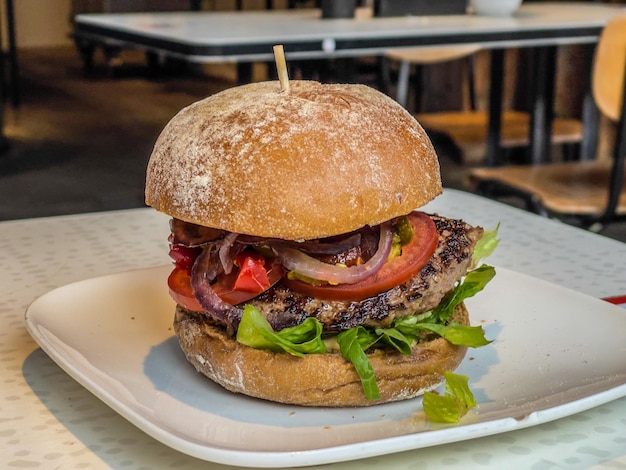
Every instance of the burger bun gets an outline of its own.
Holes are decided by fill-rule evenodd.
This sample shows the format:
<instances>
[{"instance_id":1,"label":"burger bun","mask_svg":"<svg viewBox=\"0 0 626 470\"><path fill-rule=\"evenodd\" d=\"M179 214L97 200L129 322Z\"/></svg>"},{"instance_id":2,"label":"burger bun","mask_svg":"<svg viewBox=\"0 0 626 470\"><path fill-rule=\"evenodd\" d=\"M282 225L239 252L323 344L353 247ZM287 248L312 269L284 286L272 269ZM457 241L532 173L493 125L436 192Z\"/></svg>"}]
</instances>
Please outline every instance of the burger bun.
<instances>
[{"instance_id":1,"label":"burger bun","mask_svg":"<svg viewBox=\"0 0 626 470\"><path fill-rule=\"evenodd\" d=\"M226 333L225 329L212 323L208 316L177 306L174 323L174 327L182 349L188 359L198 371L229 391L280 403L308 406L327 407L360 407L413 398L437 387L444 379L444 372L456 369L465 355L467 347L453 345L441 337L417 344L410 355L404 355L394 350L375 349L368 357L374 370L381 397L376 400L366 399L360 378L351 363L343 359L340 353L310 354L300 358L286 353L251 348L240 343ZM469 324L468 313L463 303L455 309L451 321L465 325Z\"/></svg>"},{"instance_id":2,"label":"burger bun","mask_svg":"<svg viewBox=\"0 0 626 470\"><path fill-rule=\"evenodd\" d=\"M423 206L442 192L438 159L429 138L415 119L393 99L372 88L362 85L324 84L311 81L290 81L290 92L281 91L279 81L268 81L230 88L184 108L165 127L156 142L147 168L146 187L147 204L178 219L204 226L243 234L292 240L314 239L347 233L368 225L374 226Z\"/></svg>"}]
</instances>

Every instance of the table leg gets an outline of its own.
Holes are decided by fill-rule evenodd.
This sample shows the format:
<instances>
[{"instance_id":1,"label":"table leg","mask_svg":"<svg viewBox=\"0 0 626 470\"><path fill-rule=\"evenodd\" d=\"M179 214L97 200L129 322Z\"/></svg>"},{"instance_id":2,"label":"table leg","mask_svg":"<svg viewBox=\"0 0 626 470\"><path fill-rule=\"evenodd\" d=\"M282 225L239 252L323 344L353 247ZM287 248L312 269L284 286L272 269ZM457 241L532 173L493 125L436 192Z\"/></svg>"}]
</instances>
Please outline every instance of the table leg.
<instances>
[{"instance_id":1,"label":"table leg","mask_svg":"<svg viewBox=\"0 0 626 470\"><path fill-rule=\"evenodd\" d=\"M11 99L13 107L18 107L20 103L19 82L19 77L17 53L16 36L15 23L14 4L13 0L6 0L5 5L6 9L7 23L8 47L8 54L10 66L11 94Z\"/></svg>"},{"instance_id":2,"label":"table leg","mask_svg":"<svg viewBox=\"0 0 626 470\"><path fill-rule=\"evenodd\" d=\"M83 72L87 75L92 73L94 67L94 63L93 58L95 50L95 45L89 41L76 38L75 40L76 46L83 63Z\"/></svg>"},{"instance_id":3,"label":"table leg","mask_svg":"<svg viewBox=\"0 0 626 470\"><path fill-rule=\"evenodd\" d=\"M0 152L6 150L8 146L8 141L4 133L4 84L0 82ZM1 57L0 61L3 60Z\"/></svg>"},{"instance_id":4,"label":"table leg","mask_svg":"<svg viewBox=\"0 0 626 470\"><path fill-rule=\"evenodd\" d=\"M531 88L531 98L533 102L530 125L529 146L530 153L529 160L531 164L538 164L550 161L551 131L553 112L557 46L537 47L531 51L532 58L531 60L533 69Z\"/></svg>"},{"instance_id":5,"label":"table leg","mask_svg":"<svg viewBox=\"0 0 626 470\"><path fill-rule=\"evenodd\" d=\"M591 88L591 73L596 44L588 45L584 48L585 58L585 62L584 73L586 74L585 87L585 91L583 99L582 113L583 133L579 156L581 160L593 160L596 156L598 145L598 132L600 117L600 113L593 98Z\"/></svg>"},{"instance_id":6,"label":"table leg","mask_svg":"<svg viewBox=\"0 0 626 470\"><path fill-rule=\"evenodd\" d=\"M500 144L503 94L503 83L502 85L504 66L504 50L500 49L493 49L491 52L490 77L489 104L489 116L487 142L486 166L496 166L502 163L501 158L501 148Z\"/></svg>"}]
</instances>

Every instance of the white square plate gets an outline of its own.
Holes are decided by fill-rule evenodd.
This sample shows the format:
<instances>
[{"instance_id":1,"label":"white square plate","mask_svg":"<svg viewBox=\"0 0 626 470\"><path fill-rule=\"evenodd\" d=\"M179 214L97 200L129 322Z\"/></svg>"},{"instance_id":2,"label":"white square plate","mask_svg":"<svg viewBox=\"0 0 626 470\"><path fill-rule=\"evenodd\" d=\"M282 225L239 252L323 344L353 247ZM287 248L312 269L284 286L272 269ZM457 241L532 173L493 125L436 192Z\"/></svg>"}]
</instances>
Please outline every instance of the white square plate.
<instances>
[{"instance_id":1,"label":"white square plate","mask_svg":"<svg viewBox=\"0 0 626 470\"><path fill-rule=\"evenodd\" d=\"M484 436L538 424L573 414L626 395L626 313L618 307L568 289L501 268L486 290L467 302L473 324L482 324L493 344L469 352L457 372L468 375L479 406L455 426L432 425L425 420L420 399L370 407L341 409L307 408L272 403L229 393L194 371L179 349L172 327L174 304L167 292L166 281L171 265L95 278L61 287L40 297L26 311L26 324L30 333L48 355L72 377L131 422L156 439L180 451L208 461L240 466L279 467L323 464L373 456Z\"/></svg>"}]
</instances>

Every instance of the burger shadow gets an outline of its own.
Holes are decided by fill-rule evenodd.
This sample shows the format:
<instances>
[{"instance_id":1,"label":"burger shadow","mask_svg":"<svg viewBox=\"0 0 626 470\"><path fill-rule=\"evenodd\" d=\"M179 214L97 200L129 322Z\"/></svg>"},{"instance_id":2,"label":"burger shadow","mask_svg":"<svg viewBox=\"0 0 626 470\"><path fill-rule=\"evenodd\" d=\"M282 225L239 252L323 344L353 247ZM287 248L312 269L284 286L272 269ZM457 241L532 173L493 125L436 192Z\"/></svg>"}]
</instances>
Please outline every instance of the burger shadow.
<instances>
[{"instance_id":1,"label":"burger shadow","mask_svg":"<svg viewBox=\"0 0 626 470\"><path fill-rule=\"evenodd\" d=\"M499 364L500 360L498 354L498 338L503 326L499 323L493 323L484 327L485 337L492 342L485 346L477 348L469 348L463 361L455 372L470 377L469 385L476 401L479 405L489 403L495 401L489 395L489 391L483 388L479 385L484 377L487 376L491 368Z\"/></svg>"}]
</instances>

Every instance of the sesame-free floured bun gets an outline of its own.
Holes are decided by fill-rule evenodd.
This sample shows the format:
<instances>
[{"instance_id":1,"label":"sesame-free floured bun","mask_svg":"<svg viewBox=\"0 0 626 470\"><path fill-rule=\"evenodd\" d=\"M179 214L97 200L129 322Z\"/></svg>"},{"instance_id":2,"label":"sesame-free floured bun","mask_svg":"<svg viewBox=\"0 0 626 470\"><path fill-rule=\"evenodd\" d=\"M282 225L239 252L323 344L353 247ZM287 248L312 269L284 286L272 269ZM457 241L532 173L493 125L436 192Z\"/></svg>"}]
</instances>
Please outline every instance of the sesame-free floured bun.
<instances>
[{"instance_id":1,"label":"sesame-free floured bun","mask_svg":"<svg viewBox=\"0 0 626 470\"><path fill-rule=\"evenodd\" d=\"M349 232L367 225L375 225L422 206L442 192L438 161L431 143L421 126L407 111L386 95L364 85L326 84L310 81L290 81L290 91L282 91L278 81L269 81L230 88L193 104L180 111L167 125L156 142L147 170L146 203L156 209L188 222L238 233L295 240L320 238Z\"/></svg>"}]
</instances>

